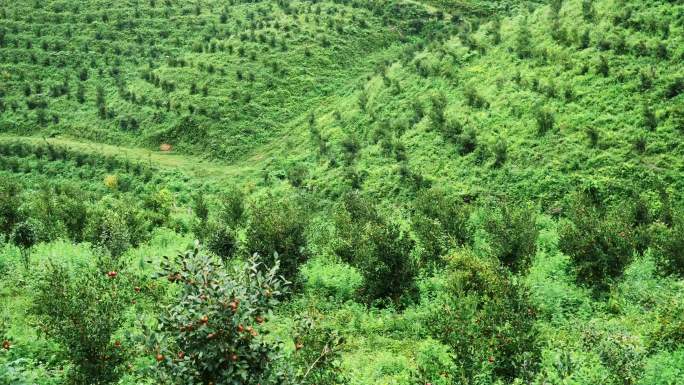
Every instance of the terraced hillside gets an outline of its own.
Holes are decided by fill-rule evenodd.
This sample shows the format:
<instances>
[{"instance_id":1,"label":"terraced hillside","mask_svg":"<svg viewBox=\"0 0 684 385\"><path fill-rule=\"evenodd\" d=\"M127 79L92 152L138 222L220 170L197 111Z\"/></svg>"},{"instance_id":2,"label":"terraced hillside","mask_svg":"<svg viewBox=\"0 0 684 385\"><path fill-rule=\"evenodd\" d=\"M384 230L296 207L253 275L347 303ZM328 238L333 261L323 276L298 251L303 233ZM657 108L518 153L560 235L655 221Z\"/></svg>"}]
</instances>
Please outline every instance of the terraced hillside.
<instances>
[{"instance_id":1,"label":"terraced hillside","mask_svg":"<svg viewBox=\"0 0 684 385\"><path fill-rule=\"evenodd\" d=\"M161 141L168 141L187 151L206 152L234 157L246 153L256 145L276 138L284 123L322 101L325 96L348 86L350 82L371 70L376 64L397 53L402 42L414 39L410 35L431 19L424 14L395 14L391 6L382 2L299 2L139 1L39 2L21 1L3 5L0 23L4 80L2 130L21 134L57 132L96 141L156 146ZM418 16L426 17L415 24L411 21Z\"/></svg>"}]
</instances>

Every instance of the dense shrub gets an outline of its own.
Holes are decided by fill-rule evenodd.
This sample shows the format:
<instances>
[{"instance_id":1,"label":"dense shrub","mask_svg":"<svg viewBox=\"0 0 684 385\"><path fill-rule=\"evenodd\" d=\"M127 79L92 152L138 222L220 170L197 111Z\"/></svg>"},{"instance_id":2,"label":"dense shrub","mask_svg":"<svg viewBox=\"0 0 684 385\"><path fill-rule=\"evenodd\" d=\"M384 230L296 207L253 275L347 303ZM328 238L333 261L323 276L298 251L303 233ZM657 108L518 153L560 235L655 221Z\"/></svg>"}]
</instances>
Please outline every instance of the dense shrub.
<instances>
[{"instance_id":1,"label":"dense shrub","mask_svg":"<svg viewBox=\"0 0 684 385\"><path fill-rule=\"evenodd\" d=\"M378 214L374 206L365 198L357 193L350 193L344 197L343 201L334 214L335 234L332 244L333 251L346 262L359 269L364 278L364 286L361 292L367 301L381 300L388 299L398 304L403 294L412 292L415 288L414 279L417 273L412 254L414 243L407 234L402 231L397 224L389 222Z\"/></svg>"},{"instance_id":2,"label":"dense shrub","mask_svg":"<svg viewBox=\"0 0 684 385\"><path fill-rule=\"evenodd\" d=\"M584 350L594 352L601 358L601 362L612 373L608 381L617 384L635 384L642 372L647 351L643 341L640 337L624 327L596 322L590 322L584 326L581 335Z\"/></svg>"},{"instance_id":3,"label":"dense shrub","mask_svg":"<svg viewBox=\"0 0 684 385\"><path fill-rule=\"evenodd\" d=\"M640 385L667 385L676 384L682 378L684 378L684 349L680 349L675 351L664 351L649 357L644 366L643 374L637 384Z\"/></svg>"},{"instance_id":4,"label":"dense shrub","mask_svg":"<svg viewBox=\"0 0 684 385\"><path fill-rule=\"evenodd\" d=\"M425 322L432 336L450 348L455 356L456 369L451 375L454 380L467 382L476 377L483 377L494 383L498 380L508 383L516 378L523 379L531 377L537 364L539 352L536 341L536 332L534 328L535 312L527 300L527 295L524 288L510 279L507 271L499 266L495 261L479 258L466 249L447 258L447 269L444 274L445 286L436 294L437 298L424 306L429 306L429 315Z\"/></svg>"},{"instance_id":5,"label":"dense shrub","mask_svg":"<svg viewBox=\"0 0 684 385\"><path fill-rule=\"evenodd\" d=\"M295 279L298 273L299 266L307 259L305 230L308 224L308 213L291 199L278 200L270 196L256 201L250 207L250 216L246 234L246 248L249 253L257 253L261 255L267 265L273 265L277 257L273 254L278 254L281 262L280 273L287 279L291 281Z\"/></svg>"},{"instance_id":6,"label":"dense shrub","mask_svg":"<svg viewBox=\"0 0 684 385\"><path fill-rule=\"evenodd\" d=\"M654 224L649 228L651 247L653 248L657 264L661 272L666 275L675 274L684 277L684 219L681 215L676 217L672 226L668 226L660 222Z\"/></svg>"},{"instance_id":7,"label":"dense shrub","mask_svg":"<svg viewBox=\"0 0 684 385\"><path fill-rule=\"evenodd\" d=\"M538 135L543 135L553 129L555 121L555 117L553 113L549 110L545 108L539 108L535 110L535 118L537 125L537 131Z\"/></svg>"},{"instance_id":8,"label":"dense shrub","mask_svg":"<svg viewBox=\"0 0 684 385\"><path fill-rule=\"evenodd\" d=\"M267 321L286 287L283 281L276 276L279 272L277 258L273 267L263 266L256 256L231 272L219 259L215 259L202 253L197 248L175 258L165 258L162 262L158 277L167 279L177 286L173 303L165 306L157 317L158 328L146 331L146 346L157 362L155 372L161 383L173 384L212 383L217 385L262 384L280 384L278 365L281 347L262 336L268 332L260 326Z\"/></svg>"},{"instance_id":9,"label":"dense shrub","mask_svg":"<svg viewBox=\"0 0 684 385\"><path fill-rule=\"evenodd\" d=\"M492 255L496 258L505 266L516 272L522 271L529 266L536 250L536 241L538 234L538 230L536 226L536 210L531 206L524 204L517 205L507 201L503 200L491 203L485 208L482 226L486 232Z\"/></svg>"},{"instance_id":10,"label":"dense shrub","mask_svg":"<svg viewBox=\"0 0 684 385\"><path fill-rule=\"evenodd\" d=\"M211 223L206 230L206 245L209 251L224 259L228 259L232 257L236 251L238 246L238 241L234 229L230 227L216 223Z\"/></svg>"},{"instance_id":11,"label":"dense shrub","mask_svg":"<svg viewBox=\"0 0 684 385\"><path fill-rule=\"evenodd\" d=\"M684 347L684 300L679 296L675 295L663 302L656 310L656 314L657 321L654 328L651 332L649 336L650 343L653 348L660 349L665 349L669 350L680 349Z\"/></svg>"},{"instance_id":12,"label":"dense shrub","mask_svg":"<svg viewBox=\"0 0 684 385\"><path fill-rule=\"evenodd\" d=\"M22 202L21 198L22 188L18 182L12 178L6 177L0 177L0 234L7 236L11 233L16 224L21 220L21 216L20 207Z\"/></svg>"},{"instance_id":13,"label":"dense shrub","mask_svg":"<svg viewBox=\"0 0 684 385\"><path fill-rule=\"evenodd\" d=\"M568 221L561 225L559 231L559 248L573 260L579 281L600 291L607 289L613 280L621 276L624 268L631 260L635 250L634 231L628 218L625 218L624 210L617 208L607 211L600 208L585 194L576 194L572 199L567 215Z\"/></svg>"},{"instance_id":14,"label":"dense shrub","mask_svg":"<svg viewBox=\"0 0 684 385\"><path fill-rule=\"evenodd\" d=\"M74 384L105 384L117 382L122 373L120 366L127 358L129 348L120 341L114 339L115 334L124 322L126 309L129 305L133 290L132 280L125 271L117 271L116 264L100 259L97 266L80 265L71 270L63 265L50 262L33 282L35 295L30 312L35 316L39 330L62 346L68 354L68 360L74 364L68 375L68 382Z\"/></svg>"},{"instance_id":15,"label":"dense shrub","mask_svg":"<svg viewBox=\"0 0 684 385\"><path fill-rule=\"evenodd\" d=\"M452 377L457 371L457 366L454 361L453 355L448 347L435 340L428 338L419 345L416 354L416 364L417 368L414 374L414 383L424 384L445 385L449 385L453 383Z\"/></svg>"},{"instance_id":16,"label":"dense shrub","mask_svg":"<svg viewBox=\"0 0 684 385\"><path fill-rule=\"evenodd\" d=\"M446 253L449 248L465 244L469 241L471 236L468 227L468 222L471 209L461 198L449 194L441 189L434 188L419 192L413 203L413 214L411 218L414 232L423 251L423 257L426 261L437 262Z\"/></svg>"}]
</instances>

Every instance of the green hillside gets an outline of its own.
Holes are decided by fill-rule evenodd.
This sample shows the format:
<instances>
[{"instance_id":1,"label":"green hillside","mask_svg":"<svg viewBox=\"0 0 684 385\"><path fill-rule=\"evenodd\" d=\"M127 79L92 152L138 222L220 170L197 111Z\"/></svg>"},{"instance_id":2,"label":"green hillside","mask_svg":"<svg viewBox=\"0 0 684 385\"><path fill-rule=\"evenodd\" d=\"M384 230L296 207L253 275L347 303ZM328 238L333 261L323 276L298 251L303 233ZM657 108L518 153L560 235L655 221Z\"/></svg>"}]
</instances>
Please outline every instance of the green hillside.
<instances>
[{"instance_id":1,"label":"green hillside","mask_svg":"<svg viewBox=\"0 0 684 385\"><path fill-rule=\"evenodd\" d=\"M21 1L0 4L0 371L0 384L81 384L504 385L671 385L684 383L684 10L682 2L661 0L443 1L284 1Z\"/></svg>"},{"instance_id":2,"label":"green hillside","mask_svg":"<svg viewBox=\"0 0 684 385\"><path fill-rule=\"evenodd\" d=\"M675 191L680 190L682 115L682 35L674 30L681 23L670 7L632 6L630 12L642 18L650 17L671 28L664 39L661 25L654 31L636 26L623 26L618 14L622 8L611 3L595 5L596 22L584 22L579 4L566 4L557 14L544 7L533 13L483 24L475 31L468 25L445 41L438 41L382 68L381 72L364 83L361 92L336 100L331 109L316 109L313 128L331 150L317 157L341 160L345 140L353 137L360 145L355 167L368 173L366 189L390 197L398 186L412 187L410 178L402 180L402 172L408 170L438 184L447 184L467 194L507 194L551 204L579 185L595 183L608 196L656 187L653 180L659 180ZM338 176L327 167L320 172L327 186ZM308 134L301 128L300 141ZM403 154L397 162L397 149Z\"/></svg>"},{"instance_id":3,"label":"green hillside","mask_svg":"<svg viewBox=\"0 0 684 385\"><path fill-rule=\"evenodd\" d=\"M233 157L246 153L256 145L277 137L283 123L302 113L397 51L405 31L399 21L395 21L384 3L333 2L225 2L213 1L191 2L163 1L88 2L82 3L21 1L3 6L2 69L4 73L5 109L9 112L3 120L4 130L25 134L39 130L56 131L96 141L150 145L161 140L171 141L189 150L205 151Z\"/></svg>"}]
</instances>

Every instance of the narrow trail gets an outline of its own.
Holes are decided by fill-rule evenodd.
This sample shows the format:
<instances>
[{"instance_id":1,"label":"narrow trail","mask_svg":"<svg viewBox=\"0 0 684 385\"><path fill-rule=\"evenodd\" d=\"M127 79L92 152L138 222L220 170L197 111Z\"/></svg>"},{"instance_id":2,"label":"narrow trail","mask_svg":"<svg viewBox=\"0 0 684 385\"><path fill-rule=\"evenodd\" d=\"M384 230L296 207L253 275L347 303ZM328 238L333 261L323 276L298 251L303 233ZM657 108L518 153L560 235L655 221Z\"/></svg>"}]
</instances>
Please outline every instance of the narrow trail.
<instances>
[{"instance_id":1,"label":"narrow trail","mask_svg":"<svg viewBox=\"0 0 684 385\"><path fill-rule=\"evenodd\" d=\"M67 137L49 138L0 134L0 142L20 141L34 144L47 142L51 144L65 147L69 149L85 152L119 157L139 162L148 163L163 169L176 170L192 178L221 182L243 177L250 177L260 171L260 164L256 158L250 158L229 164L206 160L197 156L168 152L157 151L136 147L131 147L97 143Z\"/></svg>"}]
</instances>

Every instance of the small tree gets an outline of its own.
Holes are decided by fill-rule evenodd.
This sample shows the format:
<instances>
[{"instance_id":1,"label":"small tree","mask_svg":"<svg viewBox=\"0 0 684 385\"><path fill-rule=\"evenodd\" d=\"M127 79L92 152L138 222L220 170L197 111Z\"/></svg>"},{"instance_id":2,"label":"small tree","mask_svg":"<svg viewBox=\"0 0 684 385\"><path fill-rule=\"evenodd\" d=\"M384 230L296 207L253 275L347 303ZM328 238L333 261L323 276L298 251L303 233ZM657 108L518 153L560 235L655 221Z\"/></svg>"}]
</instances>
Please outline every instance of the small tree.
<instances>
[{"instance_id":1,"label":"small tree","mask_svg":"<svg viewBox=\"0 0 684 385\"><path fill-rule=\"evenodd\" d=\"M15 226L11 236L12 242L20 248L23 263L25 268L29 269L31 251L33 247L38 241L38 232L39 224L34 220L28 219L19 223Z\"/></svg>"},{"instance_id":2,"label":"small tree","mask_svg":"<svg viewBox=\"0 0 684 385\"><path fill-rule=\"evenodd\" d=\"M643 123L644 126L647 130L652 131L656 129L658 125L658 121L654 110L647 105L644 105L642 109Z\"/></svg>"},{"instance_id":3,"label":"small tree","mask_svg":"<svg viewBox=\"0 0 684 385\"><path fill-rule=\"evenodd\" d=\"M442 92L432 95L431 102L432 107L430 111L430 116L432 123L433 127L439 130L443 127L446 121L445 110L447 103L446 96Z\"/></svg>"},{"instance_id":4,"label":"small tree","mask_svg":"<svg viewBox=\"0 0 684 385\"><path fill-rule=\"evenodd\" d=\"M621 276L625 266L630 262L635 249L634 230L628 220L624 219L624 211L617 208L607 213L595 205L590 197L585 194L574 195L570 205L568 215L569 222L564 223L559 230L559 248L573 260L577 273L578 281L595 289L600 292L608 288L613 280Z\"/></svg>"},{"instance_id":5,"label":"small tree","mask_svg":"<svg viewBox=\"0 0 684 385\"><path fill-rule=\"evenodd\" d=\"M505 201L500 201L486 208L487 213L483 225L484 229L488 235L488 239L493 255L505 266L516 272L522 271L531 264L531 259L536 250L536 241L538 234L536 226L536 215L532 207L525 205L514 205Z\"/></svg>"},{"instance_id":6,"label":"small tree","mask_svg":"<svg viewBox=\"0 0 684 385\"><path fill-rule=\"evenodd\" d=\"M537 108L534 113L537 126L537 132L540 136L545 134L549 131L552 130L555 122L555 118L553 113L549 110L545 108Z\"/></svg>"},{"instance_id":7,"label":"small tree","mask_svg":"<svg viewBox=\"0 0 684 385\"><path fill-rule=\"evenodd\" d=\"M442 290L434 294L436 298L429 303L427 317L424 322L432 336L451 348L457 365L453 378L472 378L489 375L493 377L490 383L510 383L514 379L531 380L539 354L534 326L535 310L529 302L524 286L510 279L510 273L495 261L473 255L471 251L466 249L446 258L447 268L444 274L445 286Z\"/></svg>"},{"instance_id":8,"label":"small tree","mask_svg":"<svg viewBox=\"0 0 684 385\"><path fill-rule=\"evenodd\" d=\"M506 162L508 155L508 147L507 143L504 139L500 138L494 145L493 151L495 159L494 160L494 167L500 167Z\"/></svg>"},{"instance_id":9,"label":"small tree","mask_svg":"<svg viewBox=\"0 0 684 385\"><path fill-rule=\"evenodd\" d=\"M124 321L126 308L130 302L133 290L126 274L116 270L111 263L102 260L97 268L86 265L78 266L72 272L64 266L50 262L38 279L34 280L36 294L30 312L36 317L38 328L65 348L68 358L74 365L67 375L69 383L81 385L116 383L123 372L117 370L128 355L125 346L112 338Z\"/></svg>"},{"instance_id":10,"label":"small tree","mask_svg":"<svg viewBox=\"0 0 684 385\"><path fill-rule=\"evenodd\" d=\"M521 18L515 38L515 50L517 53L519 58L523 59L531 56L532 50L531 33L529 29L527 17L526 16Z\"/></svg>"},{"instance_id":11,"label":"small tree","mask_svg":"<svg viewBox=\"0 0 684 385\"><path fill-rule=\"evenodd\" d=\"M277 201L272 196L250 205L250 218L246 234L246 247L249 253L257 253L264 256L264 261L269 264L274 264L278 258L275 254L282 258L280 272L287 280L293 280L297 277L299 265L307 259L305 231L308 223L307 213L292 201L288 199Z\"/></svg>"},{"instance_id":12,"label":"small tree","mask_svg":"<svg viewBox=\"0 0 684 385\"><path fill-rule=\"evenodd\" d=\"M146 331L146 345L157 361L155 373L162 384L205 384L226 385L279 384L283 382L278 369L281 348L280 343L262 337L269 332L262 328L286 288L286 282L276 276L279 271L277 259L273 267L264 267L256 255L230 273L222 261L203 254L197 248L175 258L165 258L162 262L158 277L167 279L177 287L177 298L163 309L157 317L157 329Z\"/></svg>"}]
</instances>

